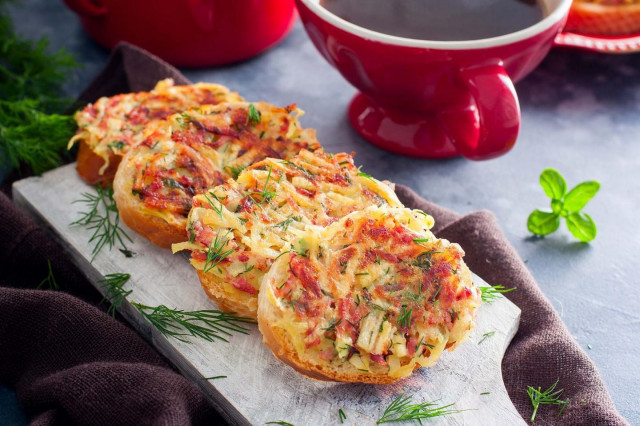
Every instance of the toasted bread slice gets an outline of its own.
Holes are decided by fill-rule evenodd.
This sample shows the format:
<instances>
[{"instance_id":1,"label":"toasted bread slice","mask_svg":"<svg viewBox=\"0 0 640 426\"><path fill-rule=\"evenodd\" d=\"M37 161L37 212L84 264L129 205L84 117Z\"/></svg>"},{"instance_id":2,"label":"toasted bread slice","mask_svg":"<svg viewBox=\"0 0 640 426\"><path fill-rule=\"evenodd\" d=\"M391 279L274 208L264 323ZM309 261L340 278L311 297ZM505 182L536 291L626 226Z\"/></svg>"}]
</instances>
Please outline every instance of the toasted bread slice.
<instances>
[{"instance_id":1,"label":"toasted bread slice","mask_svg":"<svg viewBox=\"0 0 640 426\"><path fill-rule=\"evenodd\" d=\"M140 134L148 124L193 107L230 101L243 101L238 94L221 85L205 83L181 86L174 86L172 79L159 81L155 88L149 92L142 92L122 94L111 97L104 97L78 111L74 117L78 125L78 129L74 137L70 140L68 148L79 142L80 148L77 159L77 171L82 178L92 184L109 184L113 179L120 161L130 148L141 141Z\"/></svg>"},{"instance_id":2,"label":"toasted bread slice","mask_svg":"<svg viewBox=\"0 0 640 426\"><path fill-rule=\"evenodd\" d=\"M640 33L640 2L636 0L626 1L622 2L609 0L581 1L575 0L572 4L565 28L565 30L578 32L587 34L606 35L624 35Z\"/></svg>"},{"instance_id":3,"label":"toasted bread slice","mask_svg":"<svg viewBox=\"0 0 640 426\"><path fill-rule=\"evenodd\" d=\"M301 129L297 118L300 111L293 106L281 108L262 102L251 104L243 102L234 102L196 108L149 125L143 133L143 142L129 150L119 167L114 182L114 198L123 221L130 227L159 246L166 247L189 238L185 230L192 197L224 182L228 179L236 176L239 170L267 157L291 158L302 149L316 149L320 146L316 139L314 130Z\"/></svg>"},{"instance_id":4,"label":"toasted bread slice","mask_svg":"<svg viewBox=\"0 0 640 426\"><path fill-rule=\"evenodd\" d=\"M308 225L322 228L352 212L376 205L402 206L389 183L381 182L358 170L349 154L328 154L318 151L313 153L306 150L288 160L269 158L245 169L235 181L230 181L194 198L188 224L190 242L174 245L174 251L185 249L192 250L192 264L199 272L200 280L206 292L221 307L255 319L257 314L257 295L262 278L277 257L292 249L303 250L295 245ZM215 252L216 239L219 244L225 240L224 250L234 250L222 260Z\"/></svg>"},{"instance_id":5,"label":"toasted bread slice","mask_svg":"<svg viewBox=\"0 0 640 426\"><path fill-rule=\"evenodd\" d=\"M439 358L444 349L452 350L464 341L473 327L476 311L480 304L480 293L472 282L470 272L462 259L464 253L458 245L436 238L427 229L433 221L421 212L384 206L353 213L326 228L316 229L310 226L300 237L306 250L302 252L290 251L278 258L263 279L259 295L258 323L266 344L278 358L303 374L316 379L346 382L388 383L407 377L416 369L433 365Z\"/></svg>"}]
</instances>

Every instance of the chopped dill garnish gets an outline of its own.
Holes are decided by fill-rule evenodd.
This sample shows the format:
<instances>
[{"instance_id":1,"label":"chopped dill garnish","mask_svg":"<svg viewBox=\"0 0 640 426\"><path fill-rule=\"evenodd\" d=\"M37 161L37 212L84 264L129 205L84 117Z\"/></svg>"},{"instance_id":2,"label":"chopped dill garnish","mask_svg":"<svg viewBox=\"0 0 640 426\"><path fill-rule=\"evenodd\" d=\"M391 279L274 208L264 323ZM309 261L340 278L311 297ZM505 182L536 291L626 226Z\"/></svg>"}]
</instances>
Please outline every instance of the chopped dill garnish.
<instances>
[{"instance_id":1,"label":"chopped dill garnish","mask_svg":"<svg viewBox=\"0 0 640 426\"><path fill-rule=\"evenodd\" d=\"M361 276L370 275L369 272L364 272L360 273L355 273L355 276Z\"/></svg>"},{"instance_id":2,"label":"chopped dill garnish","mask_svg":"<svg viewBox=\"0 0 640 426\"><path fill-rule=\"evenodd\" d=\"M379 424L410 420L417 420L421 423L422 419L430 418L458 413L465 410L449 410L448 408L454 405L453 403L441 406L437 406L436 401L427 402L416 404L412 403L413 396L405 396L401 394L386 408L383 414L376 423Z\"/></svg>"},{"instance_id":3,"label":"chopped dill garnish","mask_svg":"<svg viewBox=\"0 0 640 426\"><path fill-rule=\"evenodd\" d=\"M236 166L238 167L233 166L229 166L228 168L231 173L232 174L234 179L237 179L240 174L246 167L247 166Z\"/></svg>"},{"instance_id":4,"label":"chopped dill garnish","mask_svg":"<svg viewBox=\"0 0 640 426\"><path fill-rule=\"evenodd\" d=\"M222 375L218 376L204 377L200 380L214 380L223 378L227 378L227 376L225 375Z\"/></svg>"},{"instance_id":5,"label":"chopped dill garnish","mask_svg":"<svg viewBox=\"0 0 640 426\"><path fill-rule=\"evenodd\" d=\"M273 183L270 187L269 182L271 178L272 170L272 166L269 166L269 169L263 190L261 191L249 191L247 194L255 204L261 205L265 201L268 203L271 199L277 195L273 190ZM261 201L257 202L252 195L257 195L261 197Z\"/></svg>"},{"instance_id":6,"label":"chopped dill garnish","mask_svg":"<svg viewBox=\"0 0 640 426\"><path fill-rule=\"evenodd\" d=\"M60 288L54 276L52 269L51 261L47 258L48 270L48 274L39 284L36 288L38 290L42 288L46 285L47 289L52 290L59 290Z\"/></svg>"},{"instance_id":7,"label":"chopped dill garnish","mask_svg":"<svg viewBox=\"0 0 640 426\"><path fill-rule=\"evenodd\" d=\"M338 411L340 423L343 424L347 417L342 409L340 408Z\"/></svg>"},{"instance_id":8,"label":"chopped dill garnish","mask_svg":"<svg viewBox=\"0 0 640 426\"><path fill-rule=\"evenodd\" d=\"M341 323L342 319L341 317L340 319L336 320L332 320L328 327L324 328L320 328L323 330L330 331L334 329L335 329L335 327Z\"/></svg>"},{"instance_id":9,"label":"chopped dill garnish","mask_svg":"<svg viewBox=\"0 0 640 426\"><path fill-rule=\"evenodd\" d=\"M359 166L357 176L365 177L366 178L370 180L373 180L372 176L369 174L361 171L361 167L363 166Z\"/></svg>"},{"instance_id":10,"label":"chopped dill garnish","mask_svg":"<svg viewBox=\"0 0 640 426\"><path fill-rule=\"evenodd\" d=\"M107 311L108 314L115 316L116 309L119 308L126 299L134 290L126 290L122 287L127 283L131 276L127 273L113 273L111 274L107 274L104 279L98 282L105 291L105 294L101 302L109 301L111 304Z\"/></svg>"},{"instance_id":11,"label":"chopped dill garnish","mask_svg":"<svg viewBox=\"0 0 640 426\"><path fill-rule=\"evenodd\" d=\"M94 232L88 241L93 244L91 263L104 246L108 246L110 251L116 243L121 245L123 250L128 250L124 242L125 239L132 243L132 240L120 225L119 215L116 204L113 198L113 189L109 188L105 189L97 185L94 187L96 194L85 192L81 194L81 198L72 203L83 203L88 211L80 212L81 217L70 224L82 226Z\"/></svg>"},{"instance_id":12,"label":"chopped dill garnish","mask_svg":"<svg viewBox=\"0 0 640 426\"><path fill-rule=\"evenodd\" d=\"M499 284L495 286L480 286L479 288L481 292L481 298L483 302L488 303L492 303L500 297L501 297L501 294L510 292L516 289L515 287L507 289Z\"/></svg>"},{"instance_id":13,"label":"chopped dill garnish","mask_svg":"<svg viewBox=\"0 0 640 426\"><path fill-rule=\"evenodd\" d=\"M275 424L283 426L294 426L293 424L283 421L279 420L281 421L274 421L266 422L266 424Z\"/></svg>"},{"instance_id":14,"label":"chopped dill garnish","mask_svg":"<svg viewBox=\"0 0 640 426\"><path fill-rule=\"evenodd\" d=\"M557 417L561 416L569 402L569 399L563 400L559 399L564 389L556 390L555 389L559 382L559 377L554 384L544 391L541 390L541 387L535 388L528 386L527 392L531 401L533 408L531 419L532 424L534 422L538 409L540 405L562 405Z\"/></svg>"},{"instance_id":15,"label":"chopped dill garnish","mask_svg":"<svg viewBox=\"0 0 640 426\"><path fill-rule=\"evenodd\" d=\"M203 194L203 195L206 199L208 203L212 208L218 214L221 219L223 218L223 212L222 214L223 209L223 205L222 203L213 192L209 191L209 194L218 201L219 205L220 206L216 207L212 200L209 198L208 194Z\"/></svg>"},{"instance_id":16,"label":"chopped dill garnish","mask_svg":"<svg viewBox=\"0 0 640 426\"><path fill-rule=\"evenodd\" d=\"M494 334L495 336L496 331L489 331L491 332L484 333L482 339L478 342L478 346L479 345L483 342L488 338L493 336Z\"/></svg>"},{"instance_id":17,"label":"chopped dill garnish","mask_svg":"<svg viewBox=\"0 0 640 426\"><path fill-rule=\"evenodd\" d=\"M411 324L412 310L413 309L406 309L406 305L403 305L399 316L398 317L398 323L401 327L405 328L409 328Z\"/></svg>"},{"instance_id":18,"label":"chopped dill garnish","mask_svg":"<svg viewBox=\"0 0 640 426\"><path fill-rule=\"evenodd\" d=\"M215 238L210 244L207 251L207 257L203 268L203 272L207 273L221 262L227 257L234 251L232 248L225 251L223 251L224 247L230 242L230 238L227 238L231 232L230 228L223 237L220 236L220 232L217 233Z\"/></svg>"},{"instance_id":19,"label":"chopped dill garnish","mask_svg":"<svg viewBox=\"0 0 640 426\"><path fill-rule=\"evenodd\" d=\"M488 395L492 392L483 392L481 393L479 394L481 395Z\"/></svg>"},{"instance_id":20,"label":"chopped dill garnish","mask_svg":"<svg viewBox=\"0 0 640 426\"><path fill-rule=\"evenodd\" d=\"M185 311L177 309L171 309L164 305L152 307L135 302L130 303L162 334L167 337L171 337L188 344L187 336L197 337L212 342L217 339L228 342L227 337L232 335L232 331L248 335L249 330L241 324L246 323L255 323L255 321L249 318L235 316L235 314L214 310Z\"/></svg>"},{"instance_id":21,"label":"chopped dill garnish","mask_svg":"<svg viewBox=\"0 0 640 426\"><path fill-rule=\"evenodd\" d=\"M247 120L245 124L248 124L250 120L252 124L256 124L260 122L261 118L261 114L253 104L249 104L249 111L247 116Z\"/></svg>"},{"instance_id":22,"label":"chopped dill garnish","mask_svg":"<svg viewBox=\"0 0 640 426\"><path fill-rule=\"evenodd\" d=\"M283 221L276 224L272 225L272 227L280 227L284 233L285 232L286 232L290 224L294 221L300 221L300 217L292 216Z\"/></svg>"}]
</instances>

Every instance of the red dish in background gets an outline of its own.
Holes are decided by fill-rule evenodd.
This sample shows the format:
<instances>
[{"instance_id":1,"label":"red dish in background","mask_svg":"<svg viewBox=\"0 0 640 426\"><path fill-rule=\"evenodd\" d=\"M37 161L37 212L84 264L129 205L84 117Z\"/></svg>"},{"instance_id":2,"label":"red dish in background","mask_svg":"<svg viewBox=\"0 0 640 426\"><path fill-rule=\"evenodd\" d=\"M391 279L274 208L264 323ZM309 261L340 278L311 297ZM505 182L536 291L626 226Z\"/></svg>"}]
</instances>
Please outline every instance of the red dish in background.
<instances>
[{"instance_id":1,"label":"red dish in background","mask_svg":"<svg viewBox=\"0 0 640 426\"><path fill-rule=\"evenodd\" d=\"M228 64L252 57L275 45L289 32L295 21L296 13L294 0L73 0L64 0L68 7L79 15L82 26L91 37L109 50L121 41L126 41L143 48L177 66L195 67Z\"/></svg>"}]
</instances>

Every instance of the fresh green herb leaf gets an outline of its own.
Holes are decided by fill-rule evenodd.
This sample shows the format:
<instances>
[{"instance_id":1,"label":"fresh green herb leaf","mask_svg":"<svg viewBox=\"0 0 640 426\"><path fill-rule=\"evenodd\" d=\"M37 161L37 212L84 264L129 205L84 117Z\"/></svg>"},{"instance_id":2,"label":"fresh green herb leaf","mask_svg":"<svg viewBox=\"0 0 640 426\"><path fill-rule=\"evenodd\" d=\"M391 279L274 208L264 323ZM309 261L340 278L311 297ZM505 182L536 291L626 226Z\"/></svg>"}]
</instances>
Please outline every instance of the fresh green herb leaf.
<instances>
[{"instance_id":1,"label":"fresh green herb leaf","mask_svg":"<svg viewBox=\"0 0 640 426\"><path fill-rule=\"evenodd\" d=\"M481 395L488 395L492 392L483 392L481 393L479 394Z\"/></svg>"},{"instance_id":2,"label":"fresh green herb leaf","mask_svg":"<svg viewBox=\"0 0 640 426\"><path fill-rule=\"evenodd\" d=\"M534 422L538 409L540 405L560 405L562 406L557 416L561 416L564 410L569 403L569 399L563 400L559 399L564 389L555 390L559 382L559 377L554 384L544 391L541 390L541 387L535 388L528 386L527 392L531 401L533 408L531 419L532 424Z\"/></svg>"},{"instance_id":3,"label":"fresh green herb leaf","mask_svg":"<svg viewBox=\"0 0 640 426\"><path fill-rule=\"evenodd\" d=\"M540 176L540 183L545 193L549 198L558 200L562 198L566 192L566 183L564 179L560 173L554 169L548 168L543 171Z\"/></svg>"},{"instance_id":4,"label":"fresh green herb leaf","mask_svg":"<svg viewBox=\"0 0 640 426\"><path fill-rule=\"evenodd\" d=\"M114 141L106 145L114 151L120 151L125 148L126 145L124 141Z\"/></svg>"},{"instance_id":5,"label":"fresh green herb leaf","mask_svg":"<svg viewBox=\"0 0 640 426\"><path fill-rule=\"evenodd\" d=\"M347 417L342 409L339 409L338 411L340 423L343 424Z\"/></svg>"},{"instance_id":6,"label":"fresh green herb leaf","mask_svg":"<svg viewBox=\"0 0 640 426\"><path fill-rule=\"evenodd\" d=\"M383 414L376 423L379 424L410 420L418 420L448 415L458 413L465 410L451 410L447 408L454 406L454 403L441 406L437 406L436 401L427 402L418 404L412 403L413 396L405 396L401 394L386 408Z\"/></svg>"},{"instance_id":7,"label":"fresh green herb leaf","mask_svg":"<svg viewBox=\"0 0 640 426\"><path fill-rule=\"evenodd\" d=\"M588 242L594 239L597 232L596 225L589 215L580 212L600 189L600 183L595 181L582 182L567 193L564 178L556 171L552 169L547 169L540 175L540 182L545 192L551 199L551 212L547 212L537 209L530 214L527 221L527 227L529 231L538 236L548 235L556 231L560 224L561 218L565 218L569 231L578 239L584 242Z\"/></svg>"},{"instance_id":8,"label":"fresh green herb leaf","mask_svg":"<svg viewBox=\"0 0 640 426\"><path fill-rule=\"evenodd\" d=\"M508 289L501 285L494 286L479 286L481 293L481 298L483 302L488 303L492 303L500 297L501 297L501 294L507 293L515 290L517 288L510 288Z\"/></svg>"},{"instance_id":9,"label":"fresh green herb leaf","mask_svg":"<svg viewBox=\"0 0 640 426\"><path fill-rule=\"evenodd\" d=\"M106 291L101 303L106 300L110 302L111 304L107 311L110 315L115 316L116 309L119 308L126 299L134 290L126 290L122 287L127 283L131 276L127 273L113 273L111 274L107 274L104 279L99 281L100 286Z\"/></svg>"},{"instance_id":10,"label":"fresh green herb leaf","mask_svg":"<svg viewBox=\"0 0 640 426\"><path fill-rule=\"evenodd\" d=\"M556 213L545 212L537 209L528 216L527 224L528 230L534 234L540 236L544 236L552 233L556 231L560 224L560 215Z\"/></svg>"},{"instance_id":11,"label":"fresh green herb leaf","mask_svg":"<svg viewBox=\"0 0 640 426\"><path fill-rule=\"evenodd\" d=\"M221 375L219 376L203 377L202 380L214 380L223 378L227 378L227 376L225 375Z\"/></svg>"},{"instance_id":12,"label":"fresh green herb leaf","mask_svg":"<svg viewBox=\"0 0 640 426\"><path fill-rule=\"evenodd\" d=\"M495 331L491 331L483 334L483 338L478 342L478 346L479 345L485 341L488 338L494 335L495 335L496 332Z\"/></svg>"},{"instance_id":13,"label":"fresh green herb leaf","mask_svg":"<svg viewBox=\"0 0 640 426\"><path fill-rule=\"evenodd\" d=\"M249 104L249 111L247 117L247 122L244 124L248 124L250 120L252 124L256 124L260 122L261 118L261 114L253 104Z\"/></svg>"},{"instance_id":14,"label":"fresh green herb leaf","mask_svg":"<svg viewBox=\"0 0 640 426\"><path fill-rule=\"evenodd\" d=\"M231 240L228 236L231 232L230 228L222 238L220 230L216 235L215 239L211 241L207 251L207 257L202 271L206 273L215 267L233 252L234 250L231 248L225 251L223 250Z\"/></svg>"},{"instance_id":15,"label":"fresh green herb leaf","mask_svg":"<svg viewBox=\"0 0 640 426\"><path fill-rule=\"evenodd\" d=\"M91 261L93 261L104 246L108 246L110 251L117 244L121 245L123 250L128 250L124 242L125 239L132 243L132 240L120 225L119 215L116 204L113 198L113 188L104 189L98 185L94 187L95 193L86 192L81 194L81 198L72 203L80 203L84 204L87 210L80 213L80 218L70 224L73 226L82 226L93 232L88 242L94 244Z\"/></svg>"},{"instance_id":16,"label":"fresh green herb leaf","mask_svg":"<svg viewBox=\"0 0 640 426\"><path fill-rule=\"evenodd\" d=\"M249 330L241 324L256 322L249 318L235 316L235 314L214 310L185 311L177 309L171 309L164 305L156 306L149 306L135 302L130 303L162 334L167 337L172 337L184 343L190 343L185 337L190 336L203 339L212 342L216 339L228 342L227 337L231 336L233 332L248 334Z\"/></svg>"},{"instance_id":17,"label":"fresh green herb leaf","mask_svg":"<svg viewBox=\"0 0 640 426\"><path fill-rule=\"evenodd\" d=\"M279 420L281 421L274 421L266 422L266 424L275 424L283 426L294 426L293 424L283 421Z\"/></svg>"},{"instance_id":18,"label":"fresh green herb leaf","mask_svg":"<svg viewBox=\"0 0 640 426\"><path fill-rule=\"evenodd\" d=\"M574 237L583 242L590 242L596 237L597 231L596 225L590 216L584 213L571 213L566 218L567 227Z\"/></svg>"},{"instance_id":19,"label":"fresh green herb leaf","mask_svg":"<svg viewBox=\"0 0 640 426\"><path fill-rule=\"evenodd\" d=\"M373 179L371 175L367 173L361 171L361 167L363 166L359 166L357 176L365 177L366 178L373 181Z\"/></svg>"},{"instance_id":20,"label":"fresh green herb leaf","mask_svg":"<svg viewBox=\"0 0 640 426\"><path fill-rule=\"evenodd\" d=\"M52 269L51 261L47 259L48 269L48 274L39 284L36 288L38 290L46 286L47 289L52 290L59 290L60 288L54 276Z\"/></svg>"},{"instance_id":21,"label":"fresh green herb leaf","mask_svg":"<svg viewBox=\"0 0 640 426\"><path fill-rule=\"evenodd\" d=\"M563 205L565 210L569 212L578 212L584 208L589 201L596 195L600 188L600 183L595 181L588 181L579 184L575 187L565 196Z\"/></svg>"}]
</instances>

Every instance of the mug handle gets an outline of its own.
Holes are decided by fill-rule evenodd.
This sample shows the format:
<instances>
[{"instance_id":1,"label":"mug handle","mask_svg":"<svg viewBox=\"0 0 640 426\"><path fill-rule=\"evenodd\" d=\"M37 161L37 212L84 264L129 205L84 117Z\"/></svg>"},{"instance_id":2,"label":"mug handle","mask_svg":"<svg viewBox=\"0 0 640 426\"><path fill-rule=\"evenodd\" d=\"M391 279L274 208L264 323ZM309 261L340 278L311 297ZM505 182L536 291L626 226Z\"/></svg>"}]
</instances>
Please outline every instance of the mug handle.
<instances>
[{"instance_id":1,"label":"mug handle","mask_svg":"<svg viewBox=\"0 0 640 426\"><path fill-rule=\"evenodd\" d=\"M86 18L100 18L107 14L107 7L104 5L99 3L99 0L64 0L67 6L73 11L79 15Z\"/></svg>"},{"instance_id":2,"label":"mug handle","mask_svg":"<svg viewBox=\"0 0 640 426\"><path fill-rule=\"evenodd\" d=\"M459 81L466 89L469 95L466 101L461 104L438 113L438 119L445 129L459 153L465 157L474 160L486 160L502 155L511 149L515 144L519 131L521 119L519 103L513 83L500 62L495 64L462 68L459 73Z\"/></svg>"}]
</instances>

